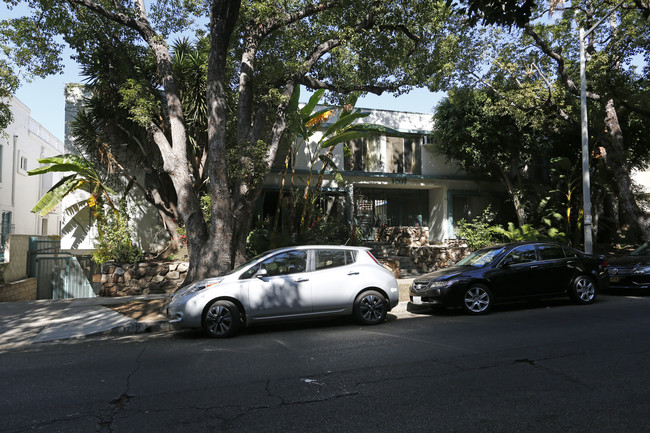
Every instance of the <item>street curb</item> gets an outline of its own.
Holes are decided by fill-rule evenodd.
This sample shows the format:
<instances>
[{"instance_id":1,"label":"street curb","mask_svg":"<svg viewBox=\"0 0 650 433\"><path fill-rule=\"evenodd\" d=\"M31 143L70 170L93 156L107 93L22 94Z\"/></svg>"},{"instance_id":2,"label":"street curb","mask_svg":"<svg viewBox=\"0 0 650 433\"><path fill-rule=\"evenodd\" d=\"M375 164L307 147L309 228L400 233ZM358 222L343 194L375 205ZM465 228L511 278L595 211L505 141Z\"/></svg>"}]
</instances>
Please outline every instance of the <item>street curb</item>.
<instances>
[{"instance_id":1,"label":"street curb","mask_svg":"<svg viewBox=\"0 0 650 433\"><path fill-rule=\"evenodd\" d=\"M134 321L126 325L122 325L103 331L98 332L93 334L89 334L89 336L105 335L124 335L122 336L159 332L166 332L175 329L173 324L170 323L166 320L151 322L138 322L134 320Z\"/></svg>"}]
</instances>

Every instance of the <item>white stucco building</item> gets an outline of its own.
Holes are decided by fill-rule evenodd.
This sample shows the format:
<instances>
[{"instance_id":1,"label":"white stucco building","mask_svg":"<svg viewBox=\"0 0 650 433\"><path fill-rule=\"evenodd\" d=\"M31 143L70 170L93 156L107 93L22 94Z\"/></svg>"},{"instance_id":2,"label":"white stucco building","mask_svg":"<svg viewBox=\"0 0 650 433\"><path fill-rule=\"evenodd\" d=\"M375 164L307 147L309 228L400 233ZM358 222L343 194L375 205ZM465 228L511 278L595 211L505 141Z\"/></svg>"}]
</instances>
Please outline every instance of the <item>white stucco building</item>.
<instances>
[{"instance_id":1,"label":"white stucco building","mask_svg":"<svg viewBox=\"0 0 650 433\"><path fill-rule=\"evenodd\" d=\"M465 173L456 164L448 162L444 155L437 154L430 143L429 135L433 125L433 115L429 113L418 113L362 109L368 116L355 121L380 125L400 132L394 136L386 133L371 135L337 146L332 158L344 177L344 182L337 182L331 170L326 173L322 187L323 201L320 205L335 208L340 217L357 224L370 237L373 228L379 225L396 226L429 226L430 241L443 241L454 237L454 223L464 218L470 220L479 215L490 203L496 212L506 207L504 189L499 183L480 180L480 174ZM131 201L130 210L134 224L138 229L137 241L147 252L162 247L160 233L164 233L150 205L142 200ZM265 181L263 191L258 204L258 218L274 218L282 180L282 170L287 149L279 149L274 167ZM75 152L74 141L69 126L82 102L83 86L68 85L66 92L66 131L65 144L66 152ZM62 248L92 249L97 235L92 228L89 232L63 230ZM293 163L296 169L295 186L299 188L304 185L309 167L310 153L309 147L302 145ZM319 160L314 167L313 187L322 164ZM317 149L316 141L320 138L317 132L310 144L312 151ZM326 128L337 120L333 116L321 127ZM66 197L66 201L72 203L79 197ZM150 237L152 233L158 233L156 240ZM321 149L323 155L327 149Z\"/></svg>"},{"instance_id":2,"label":"white stucco building","mask_svg":"<svg viewBox=\"0 0 650 433\"><path fill-rule=\"evenodd\" d=\"M504 209L505 193L500 183L480 180L480 174L466 173L443 155L437 153L429 138L433 125L433 114L415 113L360 108L368 116L355 121L380 125L399 131L399 136L392 136L388 133L371 135L347 143L347 153L343 145L337 145L332 159L341 172L344 183L338 183L332 173L326 175L323 184L323 193L335 201L342 203L349 220L354 219L363 232L370 236L373 227L380 225L395 226L428 226L431 242L454 238L454 223L463 219L470 220L480 215L489 203L496 212ZM276 170L266 179L261 211L264 217L272 217L282 178L280 167L276 166ZM306 146L301 147L295 162L298 182L306 177L310 157L317 148L316 142L321 138L317 133L312 137L311 150ZM332 116L322 127L326 128L338 118ZM318 161L315 166L315 178L322 165Z\"/></svg>"},{"instance_id":3,"label":"white stucco building","mask_svg":"<svg viewBox=\"0 0 650 433\"><path fill-rule=\"evenodd\" d=\"M1 243L4 248L4 242L9 234L51 235L60 235L62 214L61 205L44 217L30 211L40 199L61 177L58 173L50 173L39 176L28 176L28 171L39 167L38 159L63 154L63 143L32 118L28 107L15 97L11 101L11 109L13 116L13 121L5 130L0 132L0 212L2 216L1 225Z\"/></svg>"}]
</instances>

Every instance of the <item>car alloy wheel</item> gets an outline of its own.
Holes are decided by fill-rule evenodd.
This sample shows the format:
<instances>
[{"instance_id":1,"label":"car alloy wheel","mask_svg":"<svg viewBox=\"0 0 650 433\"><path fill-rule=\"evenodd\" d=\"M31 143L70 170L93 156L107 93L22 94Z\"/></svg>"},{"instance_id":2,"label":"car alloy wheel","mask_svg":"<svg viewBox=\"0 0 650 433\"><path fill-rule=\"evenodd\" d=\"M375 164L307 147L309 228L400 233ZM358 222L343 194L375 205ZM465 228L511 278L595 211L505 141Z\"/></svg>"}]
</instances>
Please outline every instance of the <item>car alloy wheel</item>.
<instances>
[{"instance_id":1,"label":"car alloy wheel","mask_svg":"<svg viewBox=\"0 0 650 433\"><path fill-rule=\"evenodd\" d=\"M204 314L203 321L203 326L208 335L215 338L228 338L236 333L240 324L240 314L238 308L232 303L228 301L216 301L207 308Z\"/></svg>"},{"instance_id":2,"label":"car alloy wheel","mask_svg":"<svg viewBox=\"0 0 650 433\"><path fill-rule=\"evenodd\" d=\"M387 314L388 309L386 299L379 293L375 291L365 291L356 299L354 307L354 313L358 322L365 325L373 325L383 322Z\"/></svg>"},{"instance_id":3,"label":"car alloy wheel","mask_svg":"<svg viewBox=\"0 0 650 433\"><path fill-rule=\"evenodd\" d=\"M492 305L492 295L488 288L482 285L474 285L465 291L463 299L463 307L466 312L472 314L483 314L489 311Z\"/></svg>"},{"instance_id":4,"label":"car alloy wheel","mask_svg":"<svg viewBox=\"0 0 650 433\"><path fill-rule=\"evenodd\" d=\"M593 281L590 277L582 275L578 277L574 282L572 287L571 294L572 299L577 303L582 304L588 304L593 303L596 297L596 287Z\"/></svg>"}]
</instances>

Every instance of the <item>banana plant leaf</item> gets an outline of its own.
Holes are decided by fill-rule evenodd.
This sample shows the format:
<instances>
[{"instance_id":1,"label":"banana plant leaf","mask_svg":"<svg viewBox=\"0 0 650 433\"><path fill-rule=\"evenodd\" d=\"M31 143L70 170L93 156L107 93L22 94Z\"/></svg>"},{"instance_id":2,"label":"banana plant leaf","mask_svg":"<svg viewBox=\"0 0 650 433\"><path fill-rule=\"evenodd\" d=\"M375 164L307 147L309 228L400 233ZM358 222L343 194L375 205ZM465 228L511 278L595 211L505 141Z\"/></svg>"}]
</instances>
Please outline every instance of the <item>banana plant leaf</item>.
<instances>
[{"instance_id":1,"label":"banana plant leaf","mask_svg":"<svg viewBox=\"0 0 650 433\"><path fill-rule=\"evenodd\" d=\"M78 179L76 174L65 177L55 185L44 195L32 209L31 212L44 216L57 206L66 195L75 190L81 188L81 187L85 181Z\"/></svg>"},{"instance_id":2,"label":"banana plant leaf","mask_svg":"<svg viewBox=\"0 0 650 433\"><path fill-rule=\"evenodd\" d=\"M300 115L303 119L309 116L312 112L322 97L325 91L324 89L319 89L311 96L308 102L300 111Z\"/></svg>"},{"instance_id":3,"label":"banana plant leaf","mask_svg":"<svg viewBox=\"0 0 650 433\"><path fill-rule=\"evenodd\" d=\"M344 179L341 172L333 160L326 155L319 155L319 159L325 164L332 167L332 171L334 172L335 179L338 183L342 184L344 183Z\"/></svg>"},{"instance_id":4,"label":"banana plant leaf","mask_svg":"<svg viewBox=\"0 0 650 433\"><path fill-rule=\"evenodd\" d=\"M345 142L357 139L368 135L369 131L346 130L347 131L337 135L321 143L320 148L328 148L336 145L342 142Z\"/></svg>"},{"instance_id":5,"label":"banana plant leaf","mask_svg":"<svg viewBox=\"0 0 650 433\"><path fill-rule=\"evenodd\" d=\"M328 127L323 136L326 137L341 130L351 124L355 120L361 118L367 117L371 113L363 113L356 111L343 116L333 124L329 127Z\"/></svg>"}]
</instances>

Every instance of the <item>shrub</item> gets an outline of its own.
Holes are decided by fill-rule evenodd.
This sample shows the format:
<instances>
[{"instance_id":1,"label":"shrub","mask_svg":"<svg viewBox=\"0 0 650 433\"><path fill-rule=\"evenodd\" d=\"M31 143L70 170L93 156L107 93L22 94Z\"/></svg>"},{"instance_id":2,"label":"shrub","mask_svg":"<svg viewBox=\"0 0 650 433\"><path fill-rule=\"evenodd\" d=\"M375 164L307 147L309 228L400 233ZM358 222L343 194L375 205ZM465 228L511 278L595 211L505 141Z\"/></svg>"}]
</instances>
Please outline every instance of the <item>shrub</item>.
<instances>
[{"instance_id":1,"label":"shrub","mask_svg":"<svg viewBox=\"0 0 650 433\"><path fill-rule=\"evenodd\" d=\"M475 250L482 248L501 242L511 242L532 241L553 240L566 243L566 235L552 226L550 220L543 220L545 227L535 228L529 224L525 224L521 227L517 227L512 223L508 223L508 228L506 229L498 225L490 225L492 222L492 216L489 206L481 215L469 223L464 220L459 221L457 232L457 237L464 239L470 249Z\"/></svg>"},{"instance_id":2,"label":"shrub","mask_svg":"<svg viewBox=\"0 0 650 433\"><path fill-rule=\"evenodd\" d=\"M464 239L471 250L477 250L493 244L498 240L491 225L493 218L489 205L480 216L472 220L472 222L466 222L463 218L458 224L458 228L456 232L457 237Z\"/></svg>"},{"instance_id":3,"label":"shrub","mask_svg":"<svg viewBox=\"0 0 650 433\"><path fill-rule=\"evenodd\" d=\"M141 249L131 241L132 236L125 216L113 215L107 218L98 218L99 241L96 250L93 254L93 261L100 264L110 261L115 261L119 263L134 263L139 261L143 258L143 253Z\"/></svg>"},{"instance_id":4,"label":"shrub","mask_svg":"<svg viewBox=\"0 0 650 433\"><path fill-rule=\"evenodd\" d=\"M566 235L555 228L550 226L544 228L538 229L528 224L525 224L521 227L517 227L512 223L508 223L508 230L498 226L492 227L491 229L496 235L500 236L503 241L508 242L533 241L554 240L561 242L566 242Z\"/></svg>"}]
</instances>

